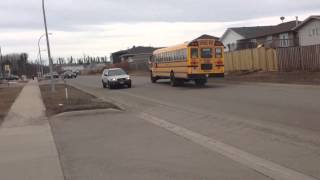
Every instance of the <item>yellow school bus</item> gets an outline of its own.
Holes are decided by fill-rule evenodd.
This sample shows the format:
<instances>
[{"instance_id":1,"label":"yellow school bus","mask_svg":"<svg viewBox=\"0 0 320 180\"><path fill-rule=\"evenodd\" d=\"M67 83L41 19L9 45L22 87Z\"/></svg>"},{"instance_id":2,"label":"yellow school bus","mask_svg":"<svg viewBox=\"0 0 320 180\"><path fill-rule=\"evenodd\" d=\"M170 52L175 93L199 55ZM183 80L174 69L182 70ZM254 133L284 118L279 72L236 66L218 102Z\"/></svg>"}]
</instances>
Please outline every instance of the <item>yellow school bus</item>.
<instances>
[{"instance_id":1,"label":"yellow school bus","mask_svg":"<svg viewBox=\"0 0 320 180\"><path fill-rule=\"evenodd\" d=\"M151 66L151 82L156 83L160 79L170 79L170 84L173 86L183 85L182 84L187 81L194 81L197 85L202 86L206 84L208 77L224 77L224 46L220 41L211 39L197 39L197 40L179 45L161 49L154 51Z\"/></svg>"}]
</instances>

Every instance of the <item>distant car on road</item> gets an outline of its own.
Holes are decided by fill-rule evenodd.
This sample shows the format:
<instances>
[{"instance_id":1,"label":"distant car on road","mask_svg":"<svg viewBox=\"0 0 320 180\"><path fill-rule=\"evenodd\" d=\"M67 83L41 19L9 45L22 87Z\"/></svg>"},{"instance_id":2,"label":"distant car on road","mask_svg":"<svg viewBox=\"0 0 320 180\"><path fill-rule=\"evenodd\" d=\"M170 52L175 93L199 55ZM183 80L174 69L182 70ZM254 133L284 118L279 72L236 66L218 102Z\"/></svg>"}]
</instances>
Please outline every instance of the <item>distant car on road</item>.
<instances>
[{"instance_id":1,"label":"distant car on road","mask_svg":"<svg viewBox=\"0 0 320 180\"><path fill-rule=\"evenodd\" d=\"M77 78L77 74L71 71L67 71L63 73L63 78L66 79L70 79Z\"/></svg>"},{"instance_id":2,"label":"distant car on road","mask_svg":"<svg viewBox=\"0 0 320 180\"><path fill-rule=\"evenodd\" d=\"M54 79L58 79L59 78L59 74L57 72L53 72L53 77ZM51 79L51 74L49 73L44 75L44 79Z\"/></svg>"},{"instance_id":3,"label":"distant car on road","mask_svg":"<svg viewBox=\"0 0 320 180\"><path fill-rule=\"evenodd\" d=\"M8 77L7 75L5 79L9 81L15 80L19 80L19 76L13 75L8 75Z\"/></svg>"},{"instance_id":4,"label":"distant car on road","mask_svg":"<svg viewBox=\"0 0 320 180\"><path fill-rule=\"evenodd\" d=\"M102 78L102 82L103 88L107 88L112 89L116 87L120 87L127 86L128 88L132 88L131 87L132 82L130 77L123 69L119 68L116 68L112 69L107 69L103 71Z\"/></svg>"}]
</instances>

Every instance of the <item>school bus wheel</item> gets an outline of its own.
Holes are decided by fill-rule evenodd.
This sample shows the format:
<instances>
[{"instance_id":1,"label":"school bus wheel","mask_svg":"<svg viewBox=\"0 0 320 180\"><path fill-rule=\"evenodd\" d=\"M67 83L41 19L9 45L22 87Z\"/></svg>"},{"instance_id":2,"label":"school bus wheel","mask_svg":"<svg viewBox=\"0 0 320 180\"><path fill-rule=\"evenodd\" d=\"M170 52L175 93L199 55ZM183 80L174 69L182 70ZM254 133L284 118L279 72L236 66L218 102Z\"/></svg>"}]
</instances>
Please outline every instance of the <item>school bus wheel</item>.
<instances>
[{"instance_id":1,"label":"school bus wheel","mask_svg":"<svg viewBox=\"0 0 320 180\"><path fill-rule=\"evenodd\" d=\"M152 71L150 73L150 78L152 83L156 83L158 79L157 77L154 77Z\"/></svg>"},{"instance_id":2,"label":"school bus wheel","mask_svg":"<svg viewBox=\"0 0 320 180\"><path fill-rule=\"evenodd\" d=\"M205 86L205 85L207 82L207 80L205 79L196 79L195 82L196 85L199 86Z\"/></svg>"}]
</instances>

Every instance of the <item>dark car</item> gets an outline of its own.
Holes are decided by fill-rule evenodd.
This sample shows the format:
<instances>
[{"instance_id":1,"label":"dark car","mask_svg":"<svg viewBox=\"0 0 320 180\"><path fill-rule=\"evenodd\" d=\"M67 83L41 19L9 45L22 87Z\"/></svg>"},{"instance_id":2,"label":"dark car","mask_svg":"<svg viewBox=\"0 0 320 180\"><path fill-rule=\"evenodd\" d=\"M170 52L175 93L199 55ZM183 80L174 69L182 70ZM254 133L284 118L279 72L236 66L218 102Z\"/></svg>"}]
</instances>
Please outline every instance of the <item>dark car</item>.
<instances>
[{"instance_id":1,"label":"dark car","mask_svg":"<svg viewBox=\"0 0 320 180\"><path fill-rule=\"evenodd\" d=\"M53 77L54 79L58 79L60 77L58 73L57 72L53 72ZM51 79L51 74L49 73L44 75L44 79Z\"/></svg>"},{"instance_id":2,"label":"dark car","mask_svg":"<svg viewBox=\"0 0 320 180\"><path fill-rule=\"evenodd\" d=\"M5 79L9 81L18 80L19 80L19 77L15 75L8 75L8 77L7 75Z\"/></svg>"},{"instance_id":3,"label":"dark car","mask_svg":"<svg viewBox=\"0 0 320 180\"><path fill-rule=\"evenodd\" d=\"M77 78L77 74L71 71L67 71L63 74L63 78L66 79L68 79Z\"/></svg>"}]
</instances>

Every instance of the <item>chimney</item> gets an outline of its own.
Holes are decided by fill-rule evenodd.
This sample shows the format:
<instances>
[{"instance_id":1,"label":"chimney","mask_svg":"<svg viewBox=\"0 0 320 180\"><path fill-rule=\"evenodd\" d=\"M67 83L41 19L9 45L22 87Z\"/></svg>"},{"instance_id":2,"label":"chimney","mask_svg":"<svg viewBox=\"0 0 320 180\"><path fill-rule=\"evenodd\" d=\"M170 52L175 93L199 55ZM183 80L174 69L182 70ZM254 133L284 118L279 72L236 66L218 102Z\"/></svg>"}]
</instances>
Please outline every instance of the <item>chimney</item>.
<instances>
[{"instance_id":1,"label":"chimney","mask_svg":"<svg viewBox=\"0 0 320 180\"><path fill-rule=\"evenodd\" d=\"M297 15L296 17L296 26L300 25L299 24L299 19Z\"/></svg>"}]
</instances>

